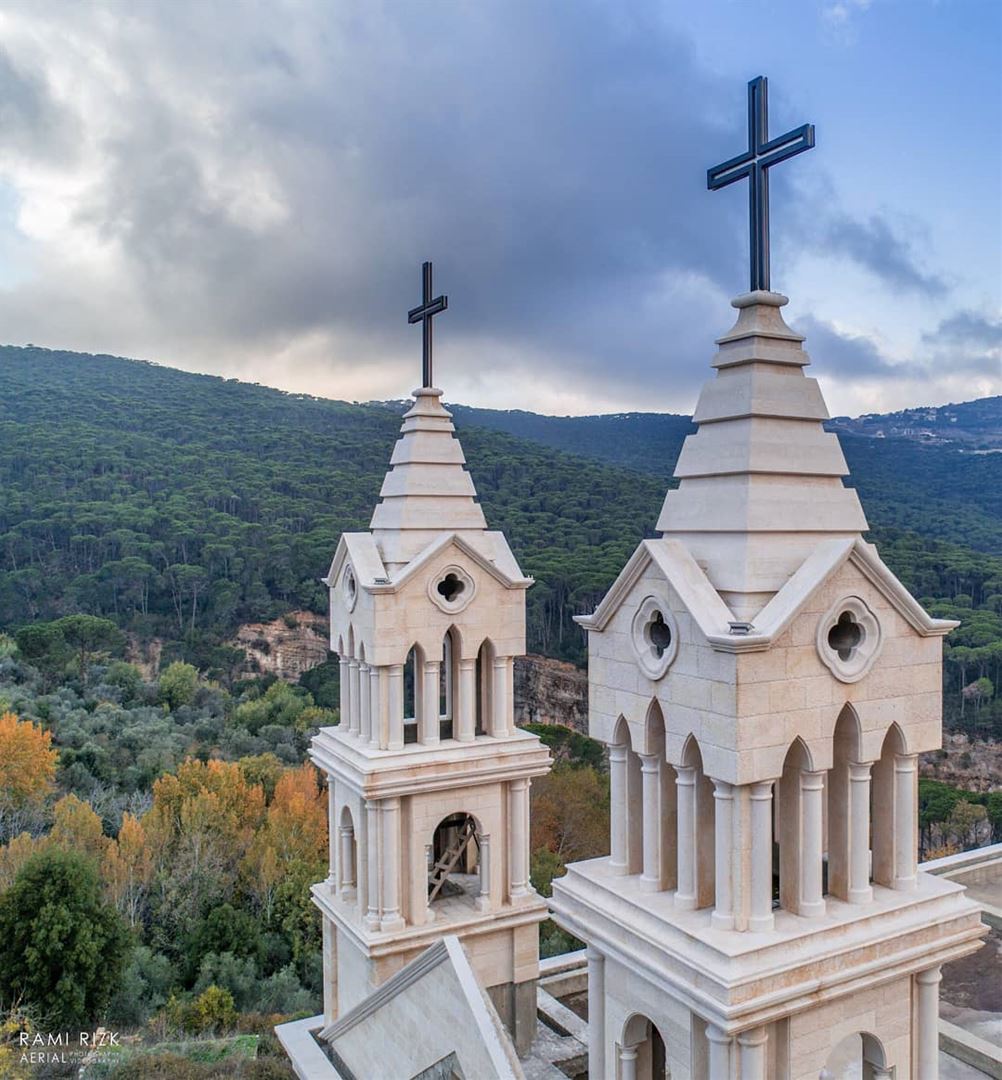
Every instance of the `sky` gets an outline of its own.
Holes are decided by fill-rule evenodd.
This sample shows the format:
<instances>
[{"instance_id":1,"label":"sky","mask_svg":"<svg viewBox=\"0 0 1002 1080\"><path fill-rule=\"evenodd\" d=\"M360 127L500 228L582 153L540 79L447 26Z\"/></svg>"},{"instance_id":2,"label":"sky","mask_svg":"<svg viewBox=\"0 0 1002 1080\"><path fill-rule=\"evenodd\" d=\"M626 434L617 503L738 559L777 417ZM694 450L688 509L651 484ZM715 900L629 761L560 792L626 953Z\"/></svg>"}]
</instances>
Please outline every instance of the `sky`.
<instances>
[{"instance_id":1,"label":"sky","mask_svg":"<svg viewBox=\"0 0 1002 1080\"><path fill-rule=\"evenodd\" d=\"M129 356L325 397L359 401L405 397L420 380L421 332L405 316L420 300L421 262L434 260L436 287L449 295L449 310L435 320L435 380L452 402L562 414L649 410L691 412L719 337L734 322L729 300L747 289L747 185L707 192L706 169L746 147L746 82L761 73L769 77L771 135L809 121L817 126L817 147L772 170L772 287L790 296L786 320L804 335L832 414L857 414L1002 394L1002 5L996 0L519 0L139 0L11 0L0 11L0 341Z\"/></svg>"}]
</instances>

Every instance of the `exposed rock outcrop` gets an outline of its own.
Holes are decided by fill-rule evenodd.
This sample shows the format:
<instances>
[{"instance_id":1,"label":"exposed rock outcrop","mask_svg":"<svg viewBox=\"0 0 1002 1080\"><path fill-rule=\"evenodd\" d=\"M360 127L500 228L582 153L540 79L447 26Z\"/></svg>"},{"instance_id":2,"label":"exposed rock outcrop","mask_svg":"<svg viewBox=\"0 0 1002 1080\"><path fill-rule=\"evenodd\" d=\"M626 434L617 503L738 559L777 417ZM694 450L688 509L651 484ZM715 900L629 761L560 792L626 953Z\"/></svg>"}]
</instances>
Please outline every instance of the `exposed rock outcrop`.
<instances>
[{"instance_id":1,"label":"exposed rock outcrop","mask_svg":"<svg viewBox=\"0 0 1002 1080\"><path fill-rule=\"evenodd\" d=\"M536 655L515 658L514 670L514 706L516 723L520 725L531 722L562 725L587 734L588 700L587 672L569 663Z\"/></svg>"},{"instance_id":2,"label":"exposed rock outcrop","mask_svg":"<svg viewBox=\"0 0 1002 1080\"><path fill-rule=\"evenodd\" d=\"M241 626L231 644L244 650L247 658L244 667L245 672L256 674L273 674L286 681L296 682L304 672L324 662L328 656L327 619L322 615L306 611L294 611L270 622L245 624Z\"/></svg>"}]
</instances>

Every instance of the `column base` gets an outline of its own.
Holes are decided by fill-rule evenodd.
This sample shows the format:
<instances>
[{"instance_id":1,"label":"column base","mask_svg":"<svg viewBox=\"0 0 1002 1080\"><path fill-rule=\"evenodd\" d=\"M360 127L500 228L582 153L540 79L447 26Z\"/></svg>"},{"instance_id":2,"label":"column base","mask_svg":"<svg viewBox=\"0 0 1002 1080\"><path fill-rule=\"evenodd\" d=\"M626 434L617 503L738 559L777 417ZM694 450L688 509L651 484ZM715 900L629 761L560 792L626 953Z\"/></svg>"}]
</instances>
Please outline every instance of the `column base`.
<instances>
[{"instance_id":1,"label":"column base","mask_svg":"<svg viewBox=\"0 0 1002 1080\"><path fill-rule=\"evenodd\" d=\"M849 889L847 897L848 902L854 904L867 904L873 901L873 893L872 886L860 889Z\"/></svg>"},{"instance_id":2,"label":"column base","mask_svg":"<svg viewBox=\"0 0 1002 1080\"><path fill-rule=\"evenodd\" d=\"M620 876L627 876L628 872L628 868L626 863L617 863L610 861L609 866L610 871L613 875Z\"/></svg>"},{"instance_id":3,"label":"column base","mask_svg":"<svg viewBox=\"0 0 1002 1080\"><path fill-rule=\"evenodd\" d=\"M642 875L639 883L642 891L651 893L661 891L661 884L659 879L648 877Z\"/></svg>"},{"instance_id":4,"label":"column base","mask_svg":"<svg viewBox=\"0 0 1002 1080\"><path fill-rule=\"evenodd\" d=\"M734 929L735 921L734 916L729 914L724 914L714 911L711 916L711 925L712 929L729 931Z\"/></svg>"},{"instance_id":5,"label":"column base","mask_svg":"<svg viewBox=\"0 0 1002 1080\"><path fill-rule=\"evenodd\" d=\"M775 920L773 914L763 916L753 916L748 919L748 931L755 933L770 932L774 930L775 926Z\"/></svg>"},{"instance_id":6,"label":"column base","mask_svg":"<svg viewBox=\"0 0 1002 1080\"><path fill-rule=\"evenodd\" d=\"M796 914L805 918L819 918L825 916L827 909L825 900L814 902L801 904Z\"/></svg>"},{"instance_id":7,"label":"column base","mask_svg":"<svg viewBox=\"0 0 1002 1080\"><path fill-rule=\"evenodd\" d=\"M489 896L480 896L476 898L475 905L478 912L487 913L492 910L492 904Z\"/></svg>"},{"instance_id":8,"label":"column base","mask_svg":"<svg viewBox=\"0 0 1002 1080\"><path fill-rule=\"evenodd\" d=\"M396 915L382 919L379 925L379 929L384 932L390 932L404 929L406 925L405 921L401 915Z\"/></svg>"},{"instance_id":9,"label":"column base","mask_svg":"<svg viewBox=\"0 0 1002 1080\"><path fill-rule=\"evenodd\" d=\"M676 909L681 910L696 910L697 906L697 898L694 896L688 896L682 895L676 892L673 902Z\"/></svg>"},{"instance_id":10,"label":"column base","mask_svg":"<svg viewBox=\"0 0 1002 1080\"><path fill-rule=\"evenodd\" d=\"M891 888L900 891L913 891L917 886L917 878L915 875L903 878L894 877Z\"/></svg>"},{"instance_id":11,"label":"column base","mask_svg":"<svg viewBox=\"0 0 1002 1080\"><path fill-rule=\"evenodd\" d=\"M378 916L370 914L367 914L363 920L363 925L367 930L375 932L380 930L380 920Z\"/></svg>"},{"instance_id":12,"label":"column base","mask_svg":"<svg viewBox=\"0 0 1002 1080\"><path fill-rule=\"evenodd\" d=\"M526 887L520 887L511 891L510 900L513 905L524 903L531 901L534 897L534 893Z\"/></svg>"}]
</instances>

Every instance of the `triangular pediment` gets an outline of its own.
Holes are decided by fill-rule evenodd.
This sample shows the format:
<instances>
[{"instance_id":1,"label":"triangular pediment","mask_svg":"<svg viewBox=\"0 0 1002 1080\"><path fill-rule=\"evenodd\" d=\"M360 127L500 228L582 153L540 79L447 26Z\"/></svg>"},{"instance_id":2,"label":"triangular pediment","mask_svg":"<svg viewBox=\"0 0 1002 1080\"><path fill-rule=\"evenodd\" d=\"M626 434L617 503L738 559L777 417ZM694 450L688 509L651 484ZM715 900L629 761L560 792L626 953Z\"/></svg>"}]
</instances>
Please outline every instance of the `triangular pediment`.
<instances>
[{"instance_id":1,"label":"triangular pediment","mask_svg":"<svg viewBox=\"0 0 1002 1080\"><path fill-rule=\"evenodd\" d=\"M633 587L651 563L655 564L676 593L711 646L719 651L736 652L768 650L815 594L843 565L852 564L894 609L922 637L943 636L959 624L930 616L882 561L874 545L855 537L819 541L809 556L763 608L752 624L739 622L682 542L663 539L642 541L592 615L575 619L586 630L601 632L630 595Z\"/></svg>"}]
</instances>

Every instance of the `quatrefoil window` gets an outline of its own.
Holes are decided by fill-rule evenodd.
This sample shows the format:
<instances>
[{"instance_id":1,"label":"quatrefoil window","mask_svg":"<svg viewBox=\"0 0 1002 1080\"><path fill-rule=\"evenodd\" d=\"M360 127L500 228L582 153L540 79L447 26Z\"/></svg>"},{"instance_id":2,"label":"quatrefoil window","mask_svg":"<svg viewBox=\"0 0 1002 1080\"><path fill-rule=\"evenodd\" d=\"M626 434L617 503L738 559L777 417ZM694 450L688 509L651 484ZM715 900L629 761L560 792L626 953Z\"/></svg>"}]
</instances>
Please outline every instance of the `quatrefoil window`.
<instances>
[{"instance_id":1,"label":"quatrefoil window","mask_svg":"<svg viewBox=\"0 0 1002 1080\"><path fill-rule=\"evenodd\" d=\"M880 650L882 642L881 627L876 615L860 596L845 596L830 608L820 621L817 634L817 648L821 660L839 681L849 683L859 681L869 672Z\"/></svg>"},{"instance_id":2,"label":"quatrefoil window","mask_svg":"<svg viewBox=\"0 0 1002 1080\"><path fill-rule=\"evenodd\" d=\"M855 649L862 644L865 638L865 631L855 618L851 611L846 610L841 613L836 623L828 632L828 644L843 662L849 661Z\"/></svg>"},{"instance_id":3,"label":"quatrefoil window","mask_svg":"<svg viewBox=\"0 0 1002 1080\"><path fill-rule=\"evenodd\" d=\"M665 623L662 611L656 611L651 621L647 624L645 632L658 659L662 658L672 642L673 636L670 627Z\"/></svg>"},{"instance_id":4,"label":"quatrefoil window","mask_svg":"<svg viewBox=\"0 0 1002 1080\"><path fill-rule=\"evenodd\" d=\"M678 646L678 633L675 621L667 604L657 596L647 596L640 604L633 618L631 635L634 651L641 669L650 679L657 680L664 676L675 657Z\"/></svg>"},{"instance_id":5,"label":"quatrefoil window","mask_svg":"<svg viewBox=\"0 0 1002 1080\"><path fill-rule=\"evenodd\" d=\"M349 611L353 610L357 597L357 583L352 569L349 565L345 570L342 580L342 590L346 606Z\"/></svg>"},{"instance_id":6,"label":"quatrefoil window","mask_svg":"<svg viewBox=\"0 0 1002 1080\"><path fill-rule=\"evenodd\" d=\"M465 582L460 579L455 573L450 572L440 581L436 587L438 593L443 597L446 603L453 604L466 588Z\"/></svg>"},{"instance_id":7,"label":"quatrefoil window","mask_svg":"<svg viewBox=\"0 0 1002 1080\"><path fill-rule=\"evenodd\" d=\"M428 596L437 607L450 614L462 611L472 602L476 591L476 581L464 568L455 565L446 567L428 581Z\"/></svg>"}]
</instances>

